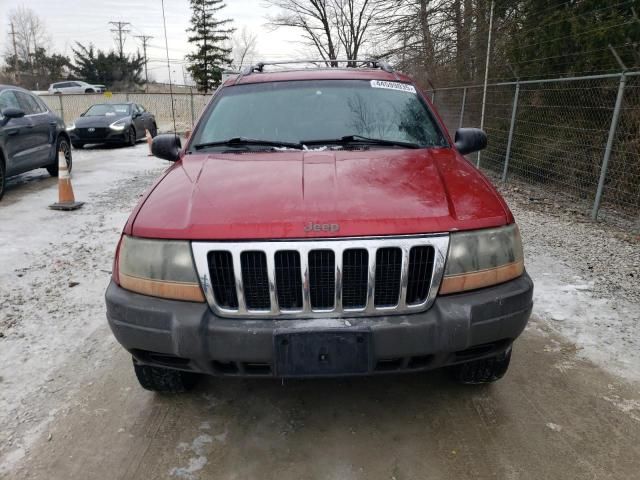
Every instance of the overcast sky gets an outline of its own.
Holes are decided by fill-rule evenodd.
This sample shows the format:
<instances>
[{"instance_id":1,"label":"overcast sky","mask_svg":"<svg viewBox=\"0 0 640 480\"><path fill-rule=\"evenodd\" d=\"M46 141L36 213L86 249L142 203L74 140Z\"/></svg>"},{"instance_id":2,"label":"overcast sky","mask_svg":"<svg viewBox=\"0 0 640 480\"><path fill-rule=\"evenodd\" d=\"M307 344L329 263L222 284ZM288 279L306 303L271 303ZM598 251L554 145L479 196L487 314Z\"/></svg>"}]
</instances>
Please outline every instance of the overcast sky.
<instances>
[{"instance_id":1,"label":"overcast sky","mask_svg":"<svg viewBox=\"0 0 640 480\"><path fill-rule=\"evenodd\" d=\"M140 41L133 36L144 34L153 36L148 49L150 76L157 81L164 81L168 79L162 22L161 0L0 0L0 54L4 53L8 38L8 12L21 5L31 8L44 20L55 51L71 56L71 48L76 40L86 45L91 42L100 49L115 49L114 37L110 30L109 21L125 21L131 23L131 33L126 37L125 52L134 53L140 46ZM270 60L302 56L306 48L295 41L300 39L295 31L282 29L273 31L265 25L269 11L262 0L227 0L227 8L222 11L224 17L233 19L235 27L240 30L244 25L257 34L259 57ZM172 64L172 79L178 83L183 83L182 68L185 54L190 51L186 30L189 26L190 11L188 0L165 0L169 54Z\"/></svg>"}]
</instances>

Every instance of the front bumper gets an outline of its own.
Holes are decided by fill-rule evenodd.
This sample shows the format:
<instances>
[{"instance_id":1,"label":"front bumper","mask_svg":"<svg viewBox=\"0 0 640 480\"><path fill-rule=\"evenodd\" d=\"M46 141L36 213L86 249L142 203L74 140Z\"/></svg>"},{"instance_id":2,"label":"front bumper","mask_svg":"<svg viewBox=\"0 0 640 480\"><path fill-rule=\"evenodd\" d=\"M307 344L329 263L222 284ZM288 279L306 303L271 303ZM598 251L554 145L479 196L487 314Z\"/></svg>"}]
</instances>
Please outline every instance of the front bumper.
<instances>
[{"instance_id":1,"label":"front bumper","mask_svg":"<svg viewBox=\"0 0 640 480\"><path fill-rule=\"evenodd\" d=\"M68 131L72 143L96 144L111 143L122 143L127 141L128 129L121 131L113 131L109 129L105 129L108 131L93 134L78 132L76 128L75 130Z\"/></svg>"},{"instance_id":2,"label":"front bumper","mask_svg":"<svg viewBox=\"0 0 640 480\"><path fill-rule=\"evenodd\" d=\"M519 278L503 284L471 292L439 297L430 309L421 313L385 317L340 319L256 320L222 318L214 315L207 304L169 300L145 296L128 291L111 282L106 293L107 317L111 328L118 341L130 352L138 363L216 375L265 376L280 376L275 368L274 335L283 332L367 332L371 340L369 368L365 374L425 370L496 355L509 348L511 344L524 330L532 309L533 283L526 273Z\"/></svg>"}]
</instances>

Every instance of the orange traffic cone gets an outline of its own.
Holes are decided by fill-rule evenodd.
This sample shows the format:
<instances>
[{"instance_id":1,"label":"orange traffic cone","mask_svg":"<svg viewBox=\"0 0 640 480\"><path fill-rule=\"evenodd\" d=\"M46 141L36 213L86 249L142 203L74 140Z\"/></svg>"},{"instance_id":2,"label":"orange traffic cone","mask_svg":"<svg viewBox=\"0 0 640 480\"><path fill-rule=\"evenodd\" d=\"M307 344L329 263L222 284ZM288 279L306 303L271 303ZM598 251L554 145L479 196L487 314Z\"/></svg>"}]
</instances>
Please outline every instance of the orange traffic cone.
<instances>
[{"instance_id":1,"label":"orange traffic cone","mask_svg":"<svg viewBox=\"0 0 640 480\"><path fill-rule=\"evenodd\" d=\"M58 173L59 183L58 181L59 198L58 202L49 206L49 208L56 210L62 210L66 211L75 210L81 207L85 202L76 202L74 196L71 180L70 173L67 166L65 152L61 149L58 153Z\"/></svg>"},{"instance_id":2,"label":"orange traffic cone","mask_svg":"<svg viewBox=\"0 0 640 480\"><path fill-rule=\"evenodd\" d=\"M149 151L148 156L153 156L152 149L152 143L153 139L148 129L145 129L145 138L148 145Z\"/></svg>"}]
</instances>

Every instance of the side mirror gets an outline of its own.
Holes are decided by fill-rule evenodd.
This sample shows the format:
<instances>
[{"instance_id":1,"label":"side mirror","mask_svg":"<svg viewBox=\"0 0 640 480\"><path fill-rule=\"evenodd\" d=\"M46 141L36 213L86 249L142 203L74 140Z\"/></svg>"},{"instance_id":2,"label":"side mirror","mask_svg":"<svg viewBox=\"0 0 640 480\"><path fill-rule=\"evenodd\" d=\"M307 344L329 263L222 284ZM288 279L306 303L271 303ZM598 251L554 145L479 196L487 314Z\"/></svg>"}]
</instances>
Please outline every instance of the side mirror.
<instances>
[{"instance_id":1,"label":"side mirror","mask_svg":"<svg viewBox=\"0 0 640 480\"><path fill-rule=\"evenodd\" d=\"M463 155L479 151L487 147L487 137L484 131L476 128L459 128L455 134L455 148Z\"/></svg>"},{"instance_id":2,"label":"side mirror","mask_svg":"<svg viewBox=\"0 0 640 480\"><path fill-rule=\"evenodd\" d=\"M135 118L133 119L140 117L142 114L139 112L134 112L132 116L132 118Z\"/></svg>"},{"instance_id":3,"label":"side mirror","mask_svg":"<svg viewBox=\"0 0 640 480\"><path fill-rule=\"evenodd\" d=\"M181 147L181 140L177 134L162 134L153 138L151 150L153 155L159 158L174 162L178 160Z\"/></svg>"},{"instance_id":4,"label":"side mirror","mask_svg":"<svg viewBox=\"0 0 640 480\"><path fill-rule=\"evenodd\" d=\"M0 121L0 126L6 125L11 119L24 117L25 113L22 109L13 107L6 107L0 111L2 118Z\"/></svg>"}]
</instances>

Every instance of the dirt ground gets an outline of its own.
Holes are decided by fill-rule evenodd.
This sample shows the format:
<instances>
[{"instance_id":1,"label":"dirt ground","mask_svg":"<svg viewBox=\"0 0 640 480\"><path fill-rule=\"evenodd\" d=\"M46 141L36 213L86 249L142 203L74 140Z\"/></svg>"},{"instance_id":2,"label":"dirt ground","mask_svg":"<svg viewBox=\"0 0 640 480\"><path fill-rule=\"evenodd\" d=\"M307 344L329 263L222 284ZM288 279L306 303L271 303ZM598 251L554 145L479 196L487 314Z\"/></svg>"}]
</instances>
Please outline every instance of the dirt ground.
<instances>
[{"instance_id":1,"label":"dirt ground","mask_svg":"<svg viewBox=\"0 0 640 480\"><path fill-rule=\"evenodd\" d=\"M569 320L546 315L550 304L558 317L556 304L588 301L577 275L570 289L548 301L539 297L532 321L515 346L511 369L505 378L492 386L468 387L452 383L443 372L338 380L205 379L193 393L166 397L142 390L136 382L128 355L116 343L106 325L102 295L109 278L111 258L122 224L139 195L167 164L147 157L144 144L131 149L88 149L75 153L74 186L87 207L73 215L51 217L45 206L55 198L55 182L40 171L13 180L0 207L0 243L18 237L0 259L0 479L279 479L634 479L640 470L640 385L633 375L617 376L616 370L633 372L624 348L636 349L636 330L629 330L620 339L610 332L603 357L584 353L597 347L598 333L616 331L616 323L569 338L564 334ZM559 279L551 257L530 270L548 298ZM605 299L586 302L589 310L600 312L596 320L611 319ZM542 242L531 249L538 255L549 250ZM613 359L619 368L608 369L607 359Z\"/></svg>"}]
</instances>

